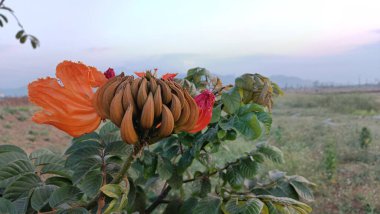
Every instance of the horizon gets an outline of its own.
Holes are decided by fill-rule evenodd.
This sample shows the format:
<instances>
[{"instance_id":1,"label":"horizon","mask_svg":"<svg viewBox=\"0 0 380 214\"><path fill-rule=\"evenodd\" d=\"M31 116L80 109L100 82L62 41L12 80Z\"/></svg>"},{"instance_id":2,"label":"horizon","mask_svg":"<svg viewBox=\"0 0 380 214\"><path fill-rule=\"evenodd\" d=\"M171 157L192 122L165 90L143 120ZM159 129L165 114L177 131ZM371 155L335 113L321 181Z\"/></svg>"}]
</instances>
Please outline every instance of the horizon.
<instances>
[{"instance_id":1,"label":"horizon","mask_svg":"<svg viewBox=\"0 0 380 214\"><path fill-rule=\"evenodd\" d=\"M267 76L279 75L292 76L308 80L341 84L362 82L377 83L380 79L380 12L380 2L374 0L362 1L355 0L311 1L294 0L283 2L269 1L263 2L243 0L233 4L228 1L203 1L183 2L168 0L158 2L152 1L116 1L105 4L101 2L79 1L52 2L45 0L26 2L17 0L5 3L14 10L27 31L40 39L42 45L35 50L27 45L20 45L14 37L18 27L12 19L0 31L0 57L4 63L0 63L0 74L7 76L0 79L0 88L19 88L36 79L48 76L54 77L56 64L64 60L81 61L102 71L112 66L118 72L130 72L156 68L163 73L168 72L184 73L192 67L204 67L216 74L237 76L243 73L260 73ZM84 12L89 15L83 16Z\"/></svg>"}]
</instances>

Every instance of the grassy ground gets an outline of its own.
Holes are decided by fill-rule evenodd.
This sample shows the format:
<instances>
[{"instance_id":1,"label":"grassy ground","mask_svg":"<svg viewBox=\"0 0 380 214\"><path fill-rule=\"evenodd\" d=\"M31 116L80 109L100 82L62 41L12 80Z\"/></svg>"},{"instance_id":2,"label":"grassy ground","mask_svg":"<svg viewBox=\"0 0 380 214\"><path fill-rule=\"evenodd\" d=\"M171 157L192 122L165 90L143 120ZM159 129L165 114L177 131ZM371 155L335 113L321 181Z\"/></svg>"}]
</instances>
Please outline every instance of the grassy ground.
<instances>
[{"instance_id":1,"label":"grassy ground","mask_svg":"<svg viewBox=\"0 0 380 214\"><path fill-rule=\"evenodd\" d=\"M340 214L362 214L380 213L380 94L309 94L289 93L277 100L273 113L274 124L271 133L267 140L273 145L277 146L283 151L286 163L279 165L266 164L266 169L277 169L286 171L288 175L299 174L317 184L315 191L316 201L310 204L314 209L313 213ZM30 118L35 108L27 105L12 105L10 106L0 106L0 144L14 144L20 146L29 151L42 147L46 147L55 151L62 151L70 143L70 137L51 127L33 124ZM236 158L236 156L252 149L255 142L247 142L243 140L227 143L215 159L218 164ZM363 127L367 127L371 131L372 141L367 150L360 147L360 134Z\"/></svg>"},{"instance_id":2,"label":"grassy ground","mask_svg":"<svg viewBox=\"0 0 380 214\"><path fill-rule=\"evenodd\" d=\"M313 213L342 214L365 214L380 213L380 119L380 94L302 94L292 93L277 99L273 114L274 123L269 139L270 144L275 145L283 151L286 163L279 165L267 164L266 169L278 169L282 171L286 171L288 175L299 174L317 184L315 191L316 200L312 203ZM251 149L253 143L245 142L242 140L225 145L228 147L220 157L231 159L236 155ZM360 147L360 134L363 127L367 127L371 131L372 141L367 150Z\"/></svg>"}]
</instances>

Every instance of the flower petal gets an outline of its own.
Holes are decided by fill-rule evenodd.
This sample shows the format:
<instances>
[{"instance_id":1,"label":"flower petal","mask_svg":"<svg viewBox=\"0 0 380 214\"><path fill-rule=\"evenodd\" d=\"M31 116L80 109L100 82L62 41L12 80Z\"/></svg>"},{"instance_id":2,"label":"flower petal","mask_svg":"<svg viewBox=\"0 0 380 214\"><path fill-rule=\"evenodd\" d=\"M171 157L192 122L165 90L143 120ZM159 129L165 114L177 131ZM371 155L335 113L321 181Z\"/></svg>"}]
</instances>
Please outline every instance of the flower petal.
<instances>
[{"instance_id":1,"label":"flower petal","mask_svg":"<svg viewBox=\"0 0 380 214\"><path fill-rule=\"evenodd\" d=\"M190 132L191 133L195 133L200 131L204 129L210 123L212 116L213 106L215 101L215 97L213 93L211 91L205 90L200 94L198 95L194 98L198 106L199 110L199 114L198 121Z\"/></svg>"},{"instance_id":2,"label":"flower petal","mask_svg":"<svg viewBox=\"0 0 380 214\"><path fill-rule=\"evenodd\" d=\"M162 79L167 80L172 80L179 74L177 73L167 73L161 77Z\"/></svg>"},{"instance_id":3,"label":"flower petal","mask_svg":"<svg viewBox=\"0 0 380 214\"><path fill-rule=\"evenodd\" d=\"M76 63L65 61L58 65L56 74L59 79L53 78L40 79L29 84L28 89L29 100L42 108L42 110L38 112L33 116L32 120L41 124L50 124L67 133L75 137L94 131L99 126L101 119L97 114L92 104L93 91L93 87L98 87L105 83L107 80L104 75L95 68L87 66L81 63Z\"/></svg>"}]
</instances>

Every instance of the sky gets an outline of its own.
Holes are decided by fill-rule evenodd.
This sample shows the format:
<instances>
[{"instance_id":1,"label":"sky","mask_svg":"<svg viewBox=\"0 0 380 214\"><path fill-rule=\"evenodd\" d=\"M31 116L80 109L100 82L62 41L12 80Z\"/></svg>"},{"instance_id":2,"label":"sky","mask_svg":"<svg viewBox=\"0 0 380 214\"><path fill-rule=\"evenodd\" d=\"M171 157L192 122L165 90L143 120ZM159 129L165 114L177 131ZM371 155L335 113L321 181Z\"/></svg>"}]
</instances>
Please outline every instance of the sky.
<instances>
[{"instance_id":1,"label":"sky","mask_svg":"<svg viewBox=\"0 0 380 214\"><path fill-rule=\"evenodd\" d=\"M11 16L8 24L0 30L0 88L14 88L21 87L38 78L48 76L54 76L56 64L64 60L80 61L104 71L110 66L119 71L130 72L158 68L160 72L184 72L193 67L204 67L216 74L237 76L244 73L260 73L264 75L286 75L325 82L350 83L380 81L380 0L193 0L189 1L175 0L115 0L111 1L85 0L68 0L62 1L40 0L27 1L23 0L6 0L5 4L13 9L28 33L35 35L41 42L41 46L35 50L29 45L20 45L14 36L19 29Z\"/></svg>"}]
</instances>

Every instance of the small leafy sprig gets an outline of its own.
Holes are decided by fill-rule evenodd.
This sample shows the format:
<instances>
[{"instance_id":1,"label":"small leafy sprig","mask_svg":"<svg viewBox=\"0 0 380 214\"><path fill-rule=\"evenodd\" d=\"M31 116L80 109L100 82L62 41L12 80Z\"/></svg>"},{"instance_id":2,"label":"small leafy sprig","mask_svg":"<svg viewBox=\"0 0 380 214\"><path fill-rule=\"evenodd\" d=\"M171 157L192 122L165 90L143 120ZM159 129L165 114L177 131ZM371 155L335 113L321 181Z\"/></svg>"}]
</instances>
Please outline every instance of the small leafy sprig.
<instances>
[{"instance_id":1,"label":"small leafy sprig","mask_svg":"<svg viewBox=\"0 0 380 214\"><path fill-rule=\"evenodd\" d=\"M23 26L19 20L15 13L11 8L4 5L5 0L1 0L0 3L0 27L4 27L7 22L8 24L8 19L6 15L2 13L1 12L1 11L5 11L9 13L15 20L20 29L16 34L16 39L22 44L29 40L33 49L36 49L40 44L39 40L34 36L30 34L26 33L26 32Z\"/></svg>"}]
</instances>

